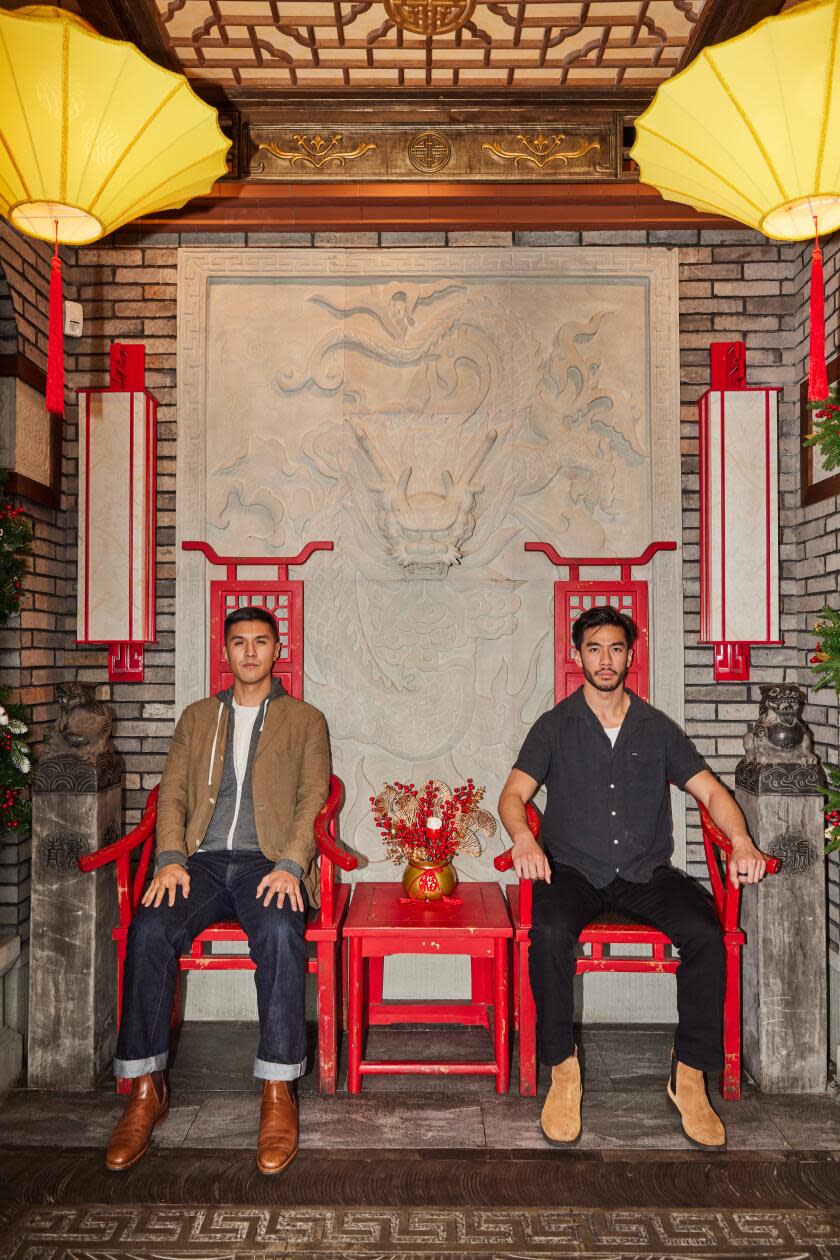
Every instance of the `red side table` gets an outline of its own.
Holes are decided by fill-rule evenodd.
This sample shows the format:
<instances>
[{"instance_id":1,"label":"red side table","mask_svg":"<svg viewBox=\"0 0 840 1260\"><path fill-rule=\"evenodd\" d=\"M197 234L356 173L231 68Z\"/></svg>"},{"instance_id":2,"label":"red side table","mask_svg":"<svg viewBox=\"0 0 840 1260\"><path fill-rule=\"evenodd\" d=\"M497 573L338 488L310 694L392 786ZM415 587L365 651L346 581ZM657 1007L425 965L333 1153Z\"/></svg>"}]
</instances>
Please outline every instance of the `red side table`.
<instances>
[{"instance_id":1,"label":"red side table","mask_svg":"<svg viewBox=\"0 0 840 1260\"><path fill-rule=\"evenodd\" d=\"M348 1049L348 1092L360 1093L363 1074L478 1074L495 1076L497 1093L507 1093L509 1081L508 954L512 929L504 898L497 883L459 883L456 893L462 904L404 902L402 886L396 883L357 883L343 930L349 955ZM491 1031L489 1007L495 1007L492 1025L494 1057L486 1061L378 1061L361 1059L365 1026L415 1022L482 1026ZM469 956L472 961L472 991L469 1001L402 1002L382 1000L383 958L395 954L452 955Z\"/></svg>"}]
</instances>

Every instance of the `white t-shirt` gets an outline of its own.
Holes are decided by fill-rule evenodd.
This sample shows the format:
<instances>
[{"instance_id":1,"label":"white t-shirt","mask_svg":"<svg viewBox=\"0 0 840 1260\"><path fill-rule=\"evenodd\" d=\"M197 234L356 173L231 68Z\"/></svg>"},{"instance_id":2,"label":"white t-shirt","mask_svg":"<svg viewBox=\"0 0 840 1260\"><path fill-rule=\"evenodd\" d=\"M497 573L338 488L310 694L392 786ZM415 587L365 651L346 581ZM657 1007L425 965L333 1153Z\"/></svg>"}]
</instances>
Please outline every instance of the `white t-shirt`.
<instances>
[{"instance_id":1,"label":"white t-shirt","mask_svg":"<svg viewBox=\"0 0 840 1260\"><path fill-rule=\"evenodd\" d=\"M254 707L240 705L233 700L234 723L233 761L237 787L236 800L233 818L227 839L227 848L232 849L235 830L237 822L250 745L254 724L262 707L262 703Z\"/></svg>"},{"instance_id":2,"label":"white t-shirt","mask_svg":"<svg viewBox=\"0 0 840 1260\"><path fill-rule=\"evenodd\" d=\"M621 728L621 723L617 726L608 728L603 728L605 733L609 738L613 748Z\"/></svg>"}]
</instances>

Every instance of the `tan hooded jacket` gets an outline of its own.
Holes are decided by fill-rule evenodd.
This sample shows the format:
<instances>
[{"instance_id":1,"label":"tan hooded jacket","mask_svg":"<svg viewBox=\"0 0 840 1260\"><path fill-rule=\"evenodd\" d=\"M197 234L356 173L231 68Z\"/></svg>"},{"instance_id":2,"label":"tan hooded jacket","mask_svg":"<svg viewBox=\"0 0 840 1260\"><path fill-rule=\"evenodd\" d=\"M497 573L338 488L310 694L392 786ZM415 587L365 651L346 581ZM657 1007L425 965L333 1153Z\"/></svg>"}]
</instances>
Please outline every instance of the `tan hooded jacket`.
<instances>
[{"instance_id":1,"label":"tan hooded jacket","mask_svg":"<svg viewBox=\"0 0 840 1260\"><path fill-rule=\"evenodd\" d=\"M285 693L271 698L253 759L252 788L256 828L261 852L271 860L288 859L300 865L311 906L319 903L314 820L327 798L330 770L330 750L325 718L318 709ZM214 811L221 779L228 734L227 705L217 696L188 705L179 719L161 779L157 812L156 853L179 852L188 857L195 853L205 836Z\"/></svg>"}]
</instances>

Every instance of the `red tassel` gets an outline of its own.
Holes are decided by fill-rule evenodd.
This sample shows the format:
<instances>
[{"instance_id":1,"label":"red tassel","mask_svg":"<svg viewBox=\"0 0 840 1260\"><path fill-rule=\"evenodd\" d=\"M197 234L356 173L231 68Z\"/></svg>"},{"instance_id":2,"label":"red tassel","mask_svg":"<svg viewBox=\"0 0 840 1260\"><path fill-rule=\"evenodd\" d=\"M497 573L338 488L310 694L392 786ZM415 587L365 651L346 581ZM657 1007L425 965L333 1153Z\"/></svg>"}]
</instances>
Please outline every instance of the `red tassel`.
<instances>
[{"instance_id":1,"label":"red tassel","mask_svg":"<svg viewBox=\"0 0 840 1260\"><path fill-rule=\"evenodd\" d=\"M58 249L58 224L56 220L56 239L54 255L51 261L51 273L49 303L49 323L46 407L47 411L64 416L64 354L63 331L63 303L61 265Z\"/></svg>"},{"instance_id":2,"label":"red tassel","mask_svg":"<svg viewBox=\"0 0 840 1260\"><path fill-rule=\"evenodd\" d=\"M810 335L808 397L809 402L821 402L828 398L828 387L826 367L825 344L824 283L822 256L818 235L815 234L815 242L812 257L810 292Z\"/></svg>"}]
</instances>

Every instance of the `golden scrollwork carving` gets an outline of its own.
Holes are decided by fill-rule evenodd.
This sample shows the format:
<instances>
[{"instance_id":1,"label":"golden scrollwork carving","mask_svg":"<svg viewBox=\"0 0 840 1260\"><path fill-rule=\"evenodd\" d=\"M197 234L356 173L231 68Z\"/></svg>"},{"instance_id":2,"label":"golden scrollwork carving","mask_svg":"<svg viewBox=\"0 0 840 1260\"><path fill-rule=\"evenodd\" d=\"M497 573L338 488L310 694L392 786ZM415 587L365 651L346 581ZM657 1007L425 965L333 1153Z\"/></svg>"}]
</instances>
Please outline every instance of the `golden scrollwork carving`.
<instances>
[{"instance_id":1,"label":"golden scrollwork carving","mask_svg":"<svg viewBox=\"0 0 840 1260\"><path fill-rule=\"evenodd\" d=\"M363 156L367 153L377 149L377 144L370 142L360 142L353 149L341 150L339 147L343 138L342 133L336 133L327 139L317 132L313 137L295 133L293 138L297 146L297 151L284 149L274 142L262 142L258 147L281 159L288 161L292 167L302 163L319 170L328 163L335 163L340 167Z\"/></svg>"},{"instance_id":2,"label":"golden scrollwork carving","mask_svg":"<svg viewBox=\"0 0 840 1260\"><path fill-rule=\"evenodd\" d=\"M474 11L476 0L385 0L385 9L388 15L397 26L404 30L425 36L441 35L461 29L471 17Z\"/></svg>"},{"instance_id":3,"label":"golden scrollwork carving","mask_svg":"<svg viewBox=\"0 0 840 1260\"><path fill-rule=\"evenodd\" d=\"M531 137L520 133L516 137L516 141L520 146L520 151L511 150L500 140L482 144L482 149L503 160L512 160L517 169L523 161L541 169L554 162L567 166L570 160L579 158L593 150L601 151L601 141L581 139L576 148L563 148L566 136L563 132L547 136L541 133Z\"/></svg>"}]
</instances>

